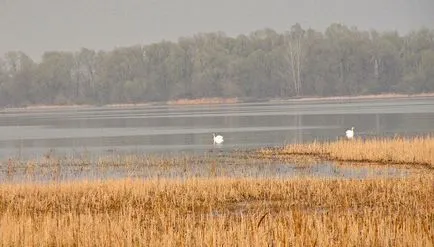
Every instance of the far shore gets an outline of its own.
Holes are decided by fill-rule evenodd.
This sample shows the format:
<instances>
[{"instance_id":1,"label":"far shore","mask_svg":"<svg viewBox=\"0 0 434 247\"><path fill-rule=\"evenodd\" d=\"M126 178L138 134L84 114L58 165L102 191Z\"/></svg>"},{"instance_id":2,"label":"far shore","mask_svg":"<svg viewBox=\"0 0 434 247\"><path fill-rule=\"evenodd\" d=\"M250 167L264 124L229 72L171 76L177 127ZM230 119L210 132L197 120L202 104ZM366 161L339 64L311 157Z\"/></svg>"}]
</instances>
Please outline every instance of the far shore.
<instances>
[{"instance_id":1,"label":"far shore","mask_svg":"<svg viewBox=\"0 0 434 247\"><path fill-rule=\"evenodd\" d=\"M206 105L229 104L234 104L250 102L273 102L277 103L282 102L346 102L354 100L372 100L395 99L403 99L434 98L434 93L425 93L421 94L383 94L369 95L347 96L342 96L320 97L310 96L295 98L278 98L263 100L265 99L249 100L245 100L237 98L211 98L189 99L181 99L164 102L153 102L131 103L125 103L101 105L95 105L85 104L81 105L77 104L69 105L31 105L23 107L4 107L0 112L22 110L45 110L68 109L81 109L98 107L119 108L124 108L157 105L169 105L173 106L190 105Z\"/></svg>"},{"instance_id":2,"label":"far shore","mask_svg":"<svg viewBox=\"0 0 434 247\"><path fill-rule=\"evenodd\" d=\"M429 98L434 97L434 93L424 93L420 94L379 94L369 95L347 96L341 96L319 97L306 97L283 100L281 99L272 100L272 102L287 101L293 101L297 102L308 101L338 101L361 100L371 100L392 99L415 98Z\"/></svg>"}]
</instances>

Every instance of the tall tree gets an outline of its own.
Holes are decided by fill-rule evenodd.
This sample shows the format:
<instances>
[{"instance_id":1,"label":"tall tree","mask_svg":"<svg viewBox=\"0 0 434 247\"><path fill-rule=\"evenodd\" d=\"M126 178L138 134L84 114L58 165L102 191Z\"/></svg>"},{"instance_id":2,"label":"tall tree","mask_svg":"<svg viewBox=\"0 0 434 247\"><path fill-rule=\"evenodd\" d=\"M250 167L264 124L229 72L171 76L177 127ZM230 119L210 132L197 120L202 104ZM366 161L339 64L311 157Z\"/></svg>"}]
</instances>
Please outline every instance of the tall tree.
<instances>
[{"instance_id":1,"label":"tall tree","mask_svg":"<svg viewBox=\"0 0 434 247\"><path fill-rule=\"evenodd\" d=\"M302 88L302 61L304 58L304 39L305 31L301 27L301 25L297 23L291 27L290 33L286 35L286 39L288 54L287 54L290 65L294 92L296 96L300 96Z\"/></svg>"}]
</instances>

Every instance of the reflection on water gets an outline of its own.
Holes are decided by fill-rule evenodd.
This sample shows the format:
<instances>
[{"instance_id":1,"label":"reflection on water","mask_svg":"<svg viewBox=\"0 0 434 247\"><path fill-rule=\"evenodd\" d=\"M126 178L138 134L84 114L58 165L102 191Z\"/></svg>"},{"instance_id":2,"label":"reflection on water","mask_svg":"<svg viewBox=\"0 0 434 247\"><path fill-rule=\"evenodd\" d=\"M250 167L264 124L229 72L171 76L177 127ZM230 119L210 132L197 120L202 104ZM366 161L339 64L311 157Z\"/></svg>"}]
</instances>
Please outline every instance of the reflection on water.
<instances>
[{"instance_id":1,"label":"reflection on water","mask_svg":"<svg viewBox=\"0 0 434 247\"><path fill-rule=\"evenodd\" d=\"M145 106L124 108L104 107L90 107L86 108L49 110L45 109L33 110L12 110L0 112L0 160L15 157L29 158L40 157L50 149L55 149L57 153L70 154L82 152L105 155L115 152L156 153L172 153L187 152L200 154L216 148L212 144L212 132L223 134L225 141L220 150L229 150L262 146L273 146L291 143L310 142L314 140L334 140L342 136L347 128L355 126L356 135L363 138L369 138L375 136L393 136L397 134L406 136L423 135L434 132L434 99L423 99L379 100L346 102L298 103L291 102L281 103L258 103L187 106Z\"/></svg>"}]
</instances>

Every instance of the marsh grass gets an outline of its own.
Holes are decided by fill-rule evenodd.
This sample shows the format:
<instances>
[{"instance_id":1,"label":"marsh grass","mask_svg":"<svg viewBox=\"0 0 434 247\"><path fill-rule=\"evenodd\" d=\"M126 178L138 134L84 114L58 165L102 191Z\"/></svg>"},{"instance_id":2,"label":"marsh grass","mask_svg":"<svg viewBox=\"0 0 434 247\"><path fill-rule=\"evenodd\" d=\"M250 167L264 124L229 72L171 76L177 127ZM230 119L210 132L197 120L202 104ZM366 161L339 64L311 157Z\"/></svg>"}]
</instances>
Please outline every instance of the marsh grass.
<instances>
[{"instance_id":1,"label":"marsh grass","mask_svg":"<svg viewBox=\"0 0 434 247\"><path fill-rule=\"evenodd\" d=\"M60 181L69 178L84 176L91 176L95 178L101 178L104 176L97 176L107 173L113 173L117 171L122 171L132 176L140 172L146 171L151 169L158 170L163 172L168 169L175 166L181 166L186 169L189 165L206 162L206 159L193 156L186 156L168 157L160 155L116 155L98 156L93 158L82 156L72 157L49 155L35 159L24 160L11 158L3 162L0 162L0 179L12 181L16 178L19 178L19 181L34 181L41 180Z\"/></svg>"},{"instance_id":2,"label":"marsh grass","mask_svg":"<svg viewBox=\"0 0 434 247\"><path fill-rule=\"evenodd\" d=\"M258 152L264 157L285 157L295 155L300 156L315 157L328 160L337 161L344 161L370 163L393 164L419 165L434 168L434 137L428 137L402 138L398 137L393 139L381 138L377 138L365 140L360 139L348 140L341 140L330 142L316 142L305 144L293 144L287 145L281 148L264 148Z\"/></svg>"},{"instance_id":3,"label":"marsh grass","mask_svg":"<svg viewBox=\"0 0 434 247\"><path fill-rule=\"evenodd\" d=\"M136 177L146 178L161 177L185 177L206 176L211 177L227 175L232 171L244 172L248 173L251 168L260 167L265 167L272 164L272 160L258 159L251 152L239 151L235 151L227 154L182 155L174 156L151 154L153 155L137 154L116 154L101 156L91 157L84 155L66 156L46 155L37 159L22 160L18 159L9 159L0 163L0 183L4 181L14 182L43 181L60 181L82 179L94 179Z\"/></svg>"},{"instance_id":4,"label":"marsh grass","mask_svg":"<svg viewBox=\"0 0 434 247\"><path fill-rule=\"evenodd\" d=\"M238 156L174 157L114 155L93 160L82 158L67 160L49 156L37 162L9 160L2 166L7 174L13 174L22 171L31 175L45 170L48 175L59 176L68 166L80 169L92 169L97 167L99 172L112 169L126 168L130 171L155 169L163 173L174 167L180 167L187 172L193 166L209 165L209 177L162 178L102 180L66 182L59 179L42 183L32 182L12 183L0 183L0 246L233 246L434 246L434 175L432 169L422 169L424 172L396 178L342 179L325 179L308 177L287 179L267 178L228 178L220 171L222 164L227 165L267 164L277 158L302 165L319 162L323 159L350 160L363 162L424 164L432 168L432 156L433 138L417 138L410 140L396 138L391 140L381 139L364 141L360 140L293 145L278 149L262 149L258 152L242 153ZM348 154L343 152L347 149L351 149Z\"/></svg>"},{"instance_id":5,"label":"marsh grass","mask_svg":"<svg viewBox=\"0 0 434 247\"><path fill-rule=\"evenodd\" d=\"M0 185L0 244L4 246L51 246L55 245L80 246L100 245L105 246L215 246L227 245L250 246L292 246L432 246L434 233L434 176L428 175L415 177L395 179L344 180L304 179L281 180L265 179L233 179L223 178L176 180L157 179L144 181L128 179L124 180L64 183Z\"/></svg>"}]
</instances>

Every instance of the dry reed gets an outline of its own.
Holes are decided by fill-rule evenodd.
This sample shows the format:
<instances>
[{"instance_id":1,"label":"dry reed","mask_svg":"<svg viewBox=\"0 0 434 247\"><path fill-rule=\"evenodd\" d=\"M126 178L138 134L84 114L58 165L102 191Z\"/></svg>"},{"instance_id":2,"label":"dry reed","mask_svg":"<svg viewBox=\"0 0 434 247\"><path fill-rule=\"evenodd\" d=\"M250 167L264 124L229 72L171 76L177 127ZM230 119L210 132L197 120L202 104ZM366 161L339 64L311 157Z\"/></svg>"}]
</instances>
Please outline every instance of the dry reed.
<instances>
[{"instance_id":1,"label":"dry reed","mask_svg":"<svg viewBox=\"0 0 434 247\"><path fill-rule=\"evenodd\" d=\"M236 98L219 98L213 97L215 98L208 98L188 99L180 99L166 102L168 103L166 104L173 105L192 105L211 104L230 104L237 103L240 101Z\"/></svg>"},{"instance_id":2,"label":"dry reed","mask_svg":"<svg viewBox=\"0 0 434 247\"><path fill-rule=\"evenodd\" d=\"M5 246L51 246L56 245L79 246L138 246L219 246L226 245L249 246L289 246L432 246L434 239L434 176L429 174L424 176L390 179L347 180L303 179L286 180L256 179L229 179L225 178L176 180L129 180L65 183L0 185L0 245Z\"/></svg>"},{"instance_id":3,"label":"dry reed","mask_svg":"<svg viewBox=\"0 0 434 247\"><path fill-rule=\"evenodd\" d=\"M314 156L323 158L328 160L347 161L372 163L393 164L400 164L423 165L434 169L434 138L430 137L416 137L411 139L401 138L392 138L394 139L379 138L364 140L360 139L348 140L340 140L332 142L315 142L307 144L291 144L281 148L273 148L261 149L260 153L265 157L280 156L297 155Z\"/></svg>"}]
</instances>

